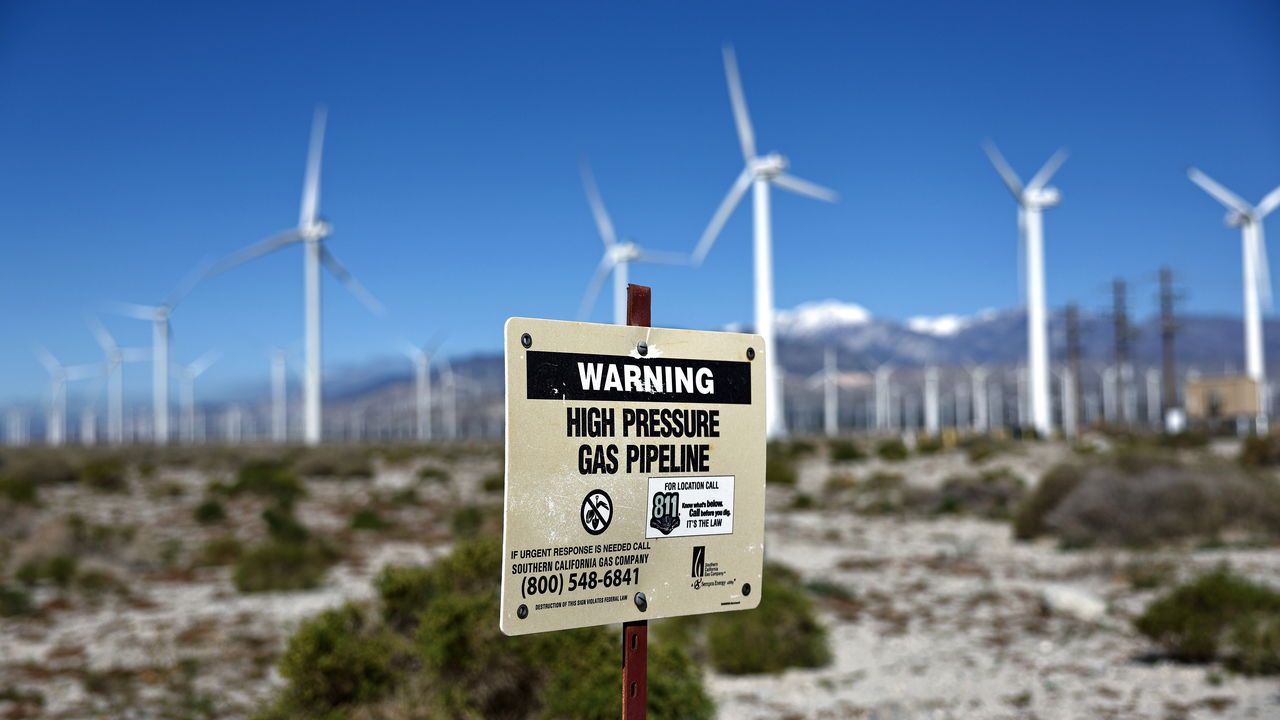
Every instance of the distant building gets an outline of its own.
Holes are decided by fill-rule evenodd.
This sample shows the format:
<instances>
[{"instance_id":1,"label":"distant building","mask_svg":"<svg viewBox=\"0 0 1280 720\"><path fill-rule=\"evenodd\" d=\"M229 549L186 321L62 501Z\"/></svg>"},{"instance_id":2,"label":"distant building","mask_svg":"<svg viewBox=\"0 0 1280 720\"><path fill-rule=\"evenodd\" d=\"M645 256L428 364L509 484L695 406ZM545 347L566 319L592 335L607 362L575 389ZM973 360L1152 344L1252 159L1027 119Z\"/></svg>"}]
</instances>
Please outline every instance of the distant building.
<instances>
[{"instance_id":1,"label":"distant building","mask_svg":"<svg viewBox=\"0 0 1280 720\"><path fill-rule=\"evenodd\" d=\"M1188 379L1185 388L1185 406L1189 419L1198 422L1207 422L1257 417L1260 413L1260 395L1256 381L1244 376L1222 376Z\"/></svg>"}]
</instances>

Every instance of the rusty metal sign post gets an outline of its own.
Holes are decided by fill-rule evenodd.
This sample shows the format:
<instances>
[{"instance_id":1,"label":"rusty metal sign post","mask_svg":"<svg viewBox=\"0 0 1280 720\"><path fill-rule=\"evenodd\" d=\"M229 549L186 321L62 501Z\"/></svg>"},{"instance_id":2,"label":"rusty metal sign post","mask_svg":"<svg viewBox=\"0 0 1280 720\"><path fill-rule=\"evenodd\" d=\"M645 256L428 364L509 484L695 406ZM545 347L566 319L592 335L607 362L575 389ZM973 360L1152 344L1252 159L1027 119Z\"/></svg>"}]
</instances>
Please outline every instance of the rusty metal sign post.
<instances>
[{"instance_id":1,"label":"rusty metal sign post","mask_svg":"<svg viewBox=\"0 0 1280 720\"><path fill-rule=\"evenodd\" d=\"M647 632L649 619L753 609L760 603L764 550L765 461L765 369L763 340L757 335L651 327L650 288L628 286L627 325L609 325L515 317L504 328L507 418L500 621L502 633L516 635L622 623L622 717L626 720L645 718L647 701Z\"/></svg>"}]
</instances>

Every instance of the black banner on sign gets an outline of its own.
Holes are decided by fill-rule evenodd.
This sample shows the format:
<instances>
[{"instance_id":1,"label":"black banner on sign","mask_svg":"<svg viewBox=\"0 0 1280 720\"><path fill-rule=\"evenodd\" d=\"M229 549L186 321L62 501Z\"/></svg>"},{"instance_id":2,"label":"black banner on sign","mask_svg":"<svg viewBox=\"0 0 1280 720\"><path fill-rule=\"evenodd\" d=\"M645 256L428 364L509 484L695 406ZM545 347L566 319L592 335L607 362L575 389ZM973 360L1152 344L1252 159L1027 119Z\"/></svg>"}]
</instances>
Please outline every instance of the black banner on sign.
<instances>
[{"instance_id":1,"label":"black banner on sign","mask_svg":"<svg viewBox=\"0 0 1280 720\"><path fill-rule=\"evenodd\" d=\"M750 362L660 358L653 358L540 351L527 351L527 399L656 402L723 404L751 404L751 371Z\"/></svg>"}]
</instances>

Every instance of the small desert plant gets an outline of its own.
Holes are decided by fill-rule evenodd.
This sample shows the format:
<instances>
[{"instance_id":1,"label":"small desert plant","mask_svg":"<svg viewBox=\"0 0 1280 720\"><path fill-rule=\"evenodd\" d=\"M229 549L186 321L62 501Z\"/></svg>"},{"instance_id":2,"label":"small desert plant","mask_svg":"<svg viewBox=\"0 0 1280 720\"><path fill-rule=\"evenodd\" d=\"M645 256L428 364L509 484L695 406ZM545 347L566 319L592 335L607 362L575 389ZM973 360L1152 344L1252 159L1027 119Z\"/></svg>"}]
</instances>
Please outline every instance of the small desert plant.
<instances>
[{"instance_id":1,"label":"small desert plant","mask_svg":"<svg viewBox=\"0 0 1280 720\"><path fill-rule=\"evenodd\" d=\"M84 464L81 473L81 479L86 486L102 492L119 492L125 490L127 486L126 477L126 465L121 458L113 456L102 456L91 459Z\"/></svg>"},{"instance_id":2,"label":"small desert plant","mask_svg":"<svg viewBox=\"0 0 1280 720\"><path fill-rule=\"evenodd\" d=\"M1163 646L1173 658L1188 662L1204 662L1221 661L1234 670L1249 674L1280 674L1280 593L1268 586L1239 577L1225 568L1219 568L1175 589L1152 603L1135 623L1138 630Z\"/></svg>"},{"instance_id":3,"label":"small desert plant","mask_svg":"<svg viewBox=\"0 0 1280 720\"><path fill-rule=\"evenodd\" d=\"M1250 467L1271 467L1280 464L1280 437L1272 435L1264 436L1248 436L1241 445L1239 460L1242 465Z\"/></svg>"},{"instance_id":4,"label":"small desert plant","mask_svg":"<svg viewBox=\"0 0 1280 720\"><path fill-rule=\"evenodd\" d=\"M503 492L505 481L503 472L496 472L485 475L481 482L481 487L484 492L493 493Z\"/></svg>"},{"instance_id":5,"label":"small desert plant","mask_svg":"<svg viewBox=\"0 0 1280 720\"><path fill-rule=\"evenodd\" d=\"M350 522L350 526L353 530L364 531L380 531L385 530L393 526L393 523L385 519L379 514L375 508L367 507L357 510L353 515Z\"/></svg>"},{"instance_id":6,"label":"small desert plant","mask_svg":"<svg viewBox=\"0 0 1280 720\"><path fill-rule=\"evenodd\" d=\"M232 536L218 536L207 541L198 554L198 564L206 566L218 566L231 565L238 561L243 554L243 544L236 538Z\"/></svg>"},{"instance_id":7,"label":"small desert plant","mask_svg":"<svg viewBox=\"0 0 1280 720\"><path fill-rule=\"evenodd\" d=\"M245 593L304 590L318 587L328 569L336 559L335 553L322 543L316 542L298 543L273 540L254 547L243 554L236 563L233 577L237 590Z\"/></svg>"},{"instance_id":8,"label":"small desert plant","mask_svg":"<svg viewBox=\"0 0 1280 720\"><path fill-rule=\"evenodd\" d=\"M448 482L450 478L449 474L445 469L432 465L425 465L417 471L417 477L421 480L428 480L443 484Z\"/></svg>"},{"instance_id":9,"label":"small desert plant","mask_svg":"<svg viewBox=\"0 0 1280 720\"><path fill-rule=\"evenodd\" d=\"M280 674L289 682L280 702L286 708L316 717L325 716L353 705L378 699L389 691L394 679L395 646L390 633L367 620L359 607L349 604L326 612L304 623L290 639L279 663Z\"/></svg>"},{"instance_id":10,"label":"small desert plant","mask_svg":"<svg viewBox=\"0 0 1280 720\"><path fill-rule=\"evenodd\" d=\"M0 498L16 505L38 505L38 494L37 485L28 478L13 477L6 475L0 475Z\"/></svg>"},{"instance_id":11,"label":"small desert plant","mask_svg":"<svg viewBox=\"0 0 1280 720\"><path fill-rule=\"evenodd\" d=\"M283 462L271 460L258 460L247 463L240 468L235 483L226 489L230 495L249 494L267 498L272 500L281 507L292 507L295 501L304 495L304 488L290 469Z\"/></svg>"},{"instance_id":12,"label":"small desert plant","mask_svg":"<svg viewBox=\"0 0 1280 720\"><path fill-rule=\"evenodd\" d=\"M863 460L867 458L867 454L860 443L855 440L847 438L833 439L829 444L829 448L830 458L832 462L854 462Z\"/></svg>"},{"instance_id":13,"label":"small desert plant","mask_svg":"<svg viewBox=\"0 0 1280 720\"><path fill-rule=\"evenodd\" d=\"M38 487L56 484L68 484L76 482L80 477L76 469L62 454L41 450L33 450L18 456L6 469L6 474L15 479L33 484Z\"/></svg>"},{"instance_id":14,"label":"small desert plant","mask_svg":"<svg viewBox=\"0 0 1280 720\"><path fill-rule=\"evenodd\" d=\"M758 608L751 611L721 613L707 617L706 642L708 661L720 672L737 675L748 674L777 673L789 668L815 668L825 666L831 659L826 630L818 620L811 601L796 574L782 566L771 563L765 570L763 594Z\"/></svg>"},{"instance_id":15,"label":"small desert plant","mask_svg":"<svg viewBox=\"0 0 1280 720\"><path fill-rule=\"evenodd\" d=\"M0 617L9 618L25 615L32 612L33 606L30 594L24 589L3 584L0 584Z\"/></svg>"},{"instance_id":16,"label":"small desert plant","mask_svg":"<svg viewBox=\"0 0 1280 720\"><path fill-rule=\"evenodd\" d=\"M921 435L916 442L916 451L921 455L932 455L940 452L943 448L943 442L941 437L932 435Z\"/></svg>"},{"instance_id":17,"label":"small desert plant","mask_svg":"<svg viewBox=\"0 0 1280 720\"><path fill-rule=\"evenodd\" d=\"M195 507L193 514L194 518L199 524L206 525L210 525L220 523L226 520L226 512L222 503L215 499L210 498L203 501Z\"/></svg>"},{"instance_id":18,"label":"small desert plant","mask_svg":"<svg viewBox=\"0 0 1280 720\"><path fill-rule=\"evenodd\" d=\"M303 477L328 477L344 479L365 479L373 477L373 470L368 451L357 447L329 447L307 451L294 463L293 469L296 474Z\"/></svg>"},{"instance_id":19,"label":"small desert plant","mask_svg":"<svg viewBox=\"0 0 1280 720\"><path fill-rule=\"evenodd\" d=\"M1021 479L1004 469L982 472L976 476L955 476L945 480L939 492L935 512L944 514L955 513L976 515L990 519L1004 520L1010 517L1015 507L1025 494L1025 485Z\"/></svg>"},{"instance_id":20,"label":"small desert plant","mask_svg":"<svg viewBox=\"0 0 1280 720\"><path fill-rule=\"evenodd\" d=\"M29 587L47 584L52 585L60 589L65 589L69 587L76 576L78 565L78 561L75 557L67 555L56 555L46 558L35 558L28 560L19 566L15 572L15 578L23 584Z\"/></svg>"},{"instance_id":21,"label":"small desert plant","mask_svg":"<svg viewBox=\"0 0 1280 720\"><path fill-rule=\"evenodd\" d=\"M473 505L466 505L455 510L451 517L450 524L451 530L454 537L463 539L476 537L480 532L485 521L484 512L480 507Z\"/></svg>"},{"instance_id":22,"label":"small desert plant","mask_svg":"<svg viewBox=\"0 0 1280 720\"><path fill-rule=\"evenodd\" d=\"M893 462L900 462L907 459L909 452L905 443L899 438L890 438L881 441L877 444L876 451L877 456L884 461Z\"/></svg>"},{"instance_id":23,"label":"small desert plant","mask_svg":"<svg viewBox=\"0 0 1280 720\"><path fill-rule=\"evenodd\" d=\"M1056 465L1043 475L1036 487L1023 501L1017 510L1013 522L1014 534L1017 539L1029 540L1048 533L1045 518L1068 495L1078 486L1082 479L1083 471L1078 465Z\"/></svg>"},{"instance_id":24,"label":"small desert plant","mask_svg":"<svg viewBox=\"0 0 1280 720\"><path fill-rule=\"evenodd\" d=\"M796 485L798 476L790 456L776 445L770 445L769 450L766 455L766 483L769 485L790 487Z\"/></svg>"}]
</instances>

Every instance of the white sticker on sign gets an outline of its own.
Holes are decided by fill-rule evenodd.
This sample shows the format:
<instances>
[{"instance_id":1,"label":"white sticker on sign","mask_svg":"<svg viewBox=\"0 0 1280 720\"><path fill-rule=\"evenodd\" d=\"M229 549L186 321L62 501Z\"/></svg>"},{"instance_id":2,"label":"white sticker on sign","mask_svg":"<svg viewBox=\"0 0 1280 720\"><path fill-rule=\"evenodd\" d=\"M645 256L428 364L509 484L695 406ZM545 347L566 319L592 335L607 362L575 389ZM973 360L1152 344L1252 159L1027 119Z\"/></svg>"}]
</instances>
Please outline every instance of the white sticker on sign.
<instances>
[{"instance_id":1,"label":"white sticker on sign","mask_svg":"<svg viewBox=\"0 0 1280 720\"><path fill-rule=\"evenodd\" d=\"M734 476L704 476L700 477L650 477L648 481L648 521L645 535L647 539L733 534Z\"/></svg>"}]
</instances>

